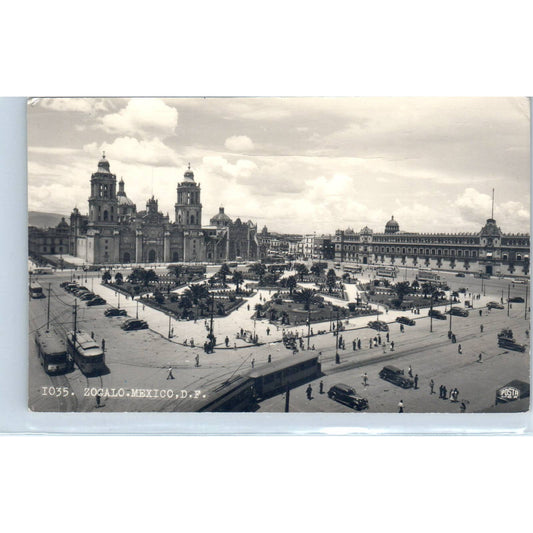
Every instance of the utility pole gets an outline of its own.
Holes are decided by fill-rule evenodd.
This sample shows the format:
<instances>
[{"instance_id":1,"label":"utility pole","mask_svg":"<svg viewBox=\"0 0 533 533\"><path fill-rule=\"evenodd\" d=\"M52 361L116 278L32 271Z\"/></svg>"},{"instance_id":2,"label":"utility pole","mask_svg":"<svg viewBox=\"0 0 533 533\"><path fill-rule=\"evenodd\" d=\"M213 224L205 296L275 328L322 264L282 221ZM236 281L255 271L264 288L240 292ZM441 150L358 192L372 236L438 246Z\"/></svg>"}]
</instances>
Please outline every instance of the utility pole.
<instances>
[{"instance_id":1,"label":"utility pole","mask_svg":"<svg viewBox=\"0 0 533 533\"><path fill-rule=\"evenodd\" d=\"M529 287L529 281L526 285L525 303L524 318L526 321L527 319L528 299Z\"/></svg>"},{"instance_id":2,"label":"utility pole","mask_svg":"<svg viewBox=\"0 0 533 533\"><path fill-rule=\"evenodd\" d=\"M433 306L433 292L430 296L430 332L432 332L432 322L433 318L432 314Z\"/></svg>"},{"instance_id":3,"label":"utility pole","mask_svg":"<svg viewBox=\"0 0 533 533\"><path fill-rule=\"evenodd\" d=\"M138 298L136 301L136 319L138 319Z\"/></svg>"},{"instance_id":4,"label":"utility pole","mask_svg":"<svg viewBox=\"0 0 533 533\"><path fill-rule=\"evenodd\" d=\"M510 285L508 285L508 293L507 310L507 315L509 318L510 314Z\"/></svg>"},{"instance_id":5,"label":"utility pole","mask_svg":"<svg viewBox=\"0 0 533 533\"><path fill-rule=\"evenodd\" d=\"M170 340L171 336L171 316L169 312L169 316L168 333L168 337Z\"/></svg>"},{"instance_id":6,"label":"utility pole","mask_svg":"<svg viewBox=\"0 0 533 533\"><path fill-rule=\"evenodd\" d=\"M50 313L50 301L51 287L51 283L49 283L48 286L48 293L47 312L47 325L46 330L48 333L49 329Z\"/></svg>"},{"instance_id":7,"label":"utility pole","mask_svg":"<svg viewBox=\"0 0 533 533\"><path fill-rule=\"evenodd\" d=\"M335 362L336 364L340 364L340 358L338 350L339 350L339 312L337 308L337 312L336 331L336 351Z\"/></svg>"},{"instance_id":8,"label":"utility pole","mask_svg":"<svg viewBox=\"0 0 533 533\"><path fill-rule=\"evenodd\" d=\"M287 387L285 398L285 412L287 413L289 412L290 394L290 388L288 384Z\"/></svg>"},{"instance_id":9,"label":"utility pole","mask_svg":"<svg viewBox=\"0 0 533 533\"><path fill-rule=\"evenodd\" d=\"M117 308L120 309L120 291L118 291L118 303Z\"/></svg>"},{"instance_id":10,"label":"utility pole","mask_svg":"<svg viewBox=\"0 0 533 533\"><path fill-rule=\"evenodd\" d=\"M75 299L74 306L74 333L73 337L74 347L76 350L77 331L77 299Z\"/></svg>"},{"instance_id":11,"label":"utility pole","mask_svg":"<svg viewBox=\"0 0 533 533\"><path fill-rule=\"evenodd\" d=\"M450 315L449 328L450 332L452 332L452 293L450 293L450 312L449 310Z\"/></svg>"}]
</instances>

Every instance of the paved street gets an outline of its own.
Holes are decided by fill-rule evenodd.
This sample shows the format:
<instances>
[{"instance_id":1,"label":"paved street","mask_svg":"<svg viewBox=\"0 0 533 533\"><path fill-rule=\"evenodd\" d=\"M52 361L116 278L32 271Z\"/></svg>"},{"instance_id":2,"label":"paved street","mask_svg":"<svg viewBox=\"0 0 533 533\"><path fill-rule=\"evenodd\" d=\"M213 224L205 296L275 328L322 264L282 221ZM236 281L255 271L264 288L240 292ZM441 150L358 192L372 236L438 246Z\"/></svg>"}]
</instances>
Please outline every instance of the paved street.
<instances>
[{"instance_id":1,"label":"paved street","mask_svg":"<svg viewBox=\"0 0 533 533\"><path fill-rule=\"evenodd\" d=\"M372 317L353 318L343 325L346 350L340 350L341 364L335 365L335 338L330 331L330 323L312 324L313 331L325 330L326 334L312 336L309 343L320 354L325 390L338 381L352 386L369 399L369 412L396 412L398 401L403 400L406 412L458 412L460 401L466 400L468 411L481 411L493 405L495 390L512 379L529 380L529 353L507 352L497 347L496 334L504 327L511 326L519 342L526 343L528 321L524 320L524 303L513 305L508 318L506 309L487 311L480 318L478 310L471 311L468 318L454 317L452 328L457 337L457 344L452 344L447 337L449 321L433 320L432 334L426 309L417 314L390 311L379 318L391 324L390 339L395 342L395 349L369 348L369 340L378 334L365 326ZM168 340L169 318L162 313L120 295L120 307L127 309L129 317L138 315L149 323L150 330L124 332L120 327L123 317L105 318L103 312L106 306L88 307L81 301L78 313L78 327L95 333L96 341L106 341L106 363L111 373L97 378L87 378L77 369L64 376L46 376L39 364L30 335L30 404L33 410L96 411L96 401L90 390L108 389L109 393L104 399L99 411L178 411L182 395L200 394L234 374L245 374L251 370L252 358L257 366L267 362L269 354L273 361L295 356L280 342L282 331L266 321L256 321L255 328L262 346L251 346L234 337L241 327L254 331L253 311L260 298L269 298L269 291L260 290L229 317L214 319L218 346L214 354L206 355L202 349L182 345L185 339L195 338L195 344L203 345L207 332L204 321L170 321L174 336ZM45 291L51 282L51 316L66 329L71 328L74 297L59 287L60 282L70 279L72 272L64 272L38 277ZM308 401L305 394L306 385L291 391L291 411L318 412L343 412L351 409L318 393L319 379L312 383L314 398ZM384 364L393 364L406 370L410 364L419 377L419 390L404 390L378 378L377 374ZM500 301L502 290L506 293L511 280L484 279L485 296L473 302L478 307L484 307L489 300ZM47 300L30 300L30 332L46 323ZM118 306L119 296L110 288L100 285L98 273L89 273L85 286L92 288L112 305ZM481 280L470 275L464 278L444 274L452 289L462 287L482 295ZM284 395L279 395L261 402L260 412L284 411ZM438 399L438 388L441 384L459 389L459 403ZM164 397L137 397L133 390L172 390L172 398ZM406 326L403 334L394 320L401 314L416 319L416 327ZM68 387L69 395L57 397L46 393L46 387ZM511 286L511 296L525 295L526 285ZM351 341L356 338L361 339L363 349L353 352ZM356 297L356 285L346 285L350 301ZM428 382L433 377L437 394L430 395ZM368 386L363 388L361 375L366 371L369 376ZM123 388L126 392L125 397L116 397L112 391ZM230 348L226 349L223 343L226 334L230 339ZM297 327L290 330L306 334L306 327ZM332 299L338 305L347 305L347 301ZM175 379L167 379L169 366ZM458 343L463 347L463 355L457 353ZM414 272L400 273L408 279ZM481 351L483 363L476 362ZM266 330L269 325L272 332L267 337Z\"/></svg>"}]
</instances>

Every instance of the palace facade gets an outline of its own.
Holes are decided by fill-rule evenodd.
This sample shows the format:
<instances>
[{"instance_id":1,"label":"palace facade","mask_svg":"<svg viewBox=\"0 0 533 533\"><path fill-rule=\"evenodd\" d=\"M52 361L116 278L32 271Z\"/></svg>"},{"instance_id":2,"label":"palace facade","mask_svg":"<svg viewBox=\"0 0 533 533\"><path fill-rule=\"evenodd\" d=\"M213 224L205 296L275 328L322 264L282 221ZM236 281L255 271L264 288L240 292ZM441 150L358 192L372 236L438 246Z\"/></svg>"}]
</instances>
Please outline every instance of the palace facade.
<instances>
[{"instance_id":1,"label":"palace facade","mask_svg":"<svg viewBox=\"0 0 533 533\"><path fill-rule=\"evenodd\" d=\"M351 229L337 230L334 239L336 261L389 266L395 265L412 267L475 272L492 275L528 275L530 256L530 234L509 234L503 233L493 218L489 218L478 233L418 233L401 231L398 222L393 218L386 224L384 233L376 233L366 226L357 233Z\"/></svg>"},{"instance_id":2,"label":"palace facade","mask_svg":"<svg viewBox=\"0 0 533 533\"><path fill-rule=\"evenodd\" d=\"M256 260L258 255L257 226L251 221L243 222L239 219L234 221L224 213L224 207L212 218L209 226L202 227L201 188L189 166L182 180L178 182L174 221L159 211L158 202L153 196L147 201L145 210L137 211L136 204L126 196L124 180L117 183L116 176L110 172L110 165L104 154L90 180L90 196L88 200L88 215L81 215L76 207L70 216L69 249L67 253L79 257L89 264L124 263L185 262L222 262L230 260Z\"/></svg>"}]
</instances>

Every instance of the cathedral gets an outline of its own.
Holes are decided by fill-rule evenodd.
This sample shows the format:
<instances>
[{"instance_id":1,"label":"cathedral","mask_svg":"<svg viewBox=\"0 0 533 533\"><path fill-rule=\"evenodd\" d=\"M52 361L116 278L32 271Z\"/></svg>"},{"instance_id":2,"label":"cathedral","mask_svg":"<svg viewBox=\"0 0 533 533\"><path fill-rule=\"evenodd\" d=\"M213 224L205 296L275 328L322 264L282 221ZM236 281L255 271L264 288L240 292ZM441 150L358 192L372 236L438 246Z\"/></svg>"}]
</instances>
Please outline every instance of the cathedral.
<instances>
[{"instance_id":1,"label":"cathedral","mask_svg":"<svg viewBox=\"0 0 533 533\"><path fill-rule=\"evenodd\" d=\"M238 218L234 221L225 213L223 206L210 221L210 225L202 226L201 186L195 180L190 165L177 185L177 193L173 222L158 209L158 201L153 196L146 202L146 210L137 211L135 203L126 196L124 180L117 181L116 176L110 172L110 165L104 154L98 164L97 171L91 175L88 215L81 215L76 207L70 217L70 233L69 252L90 264L157 263L182 262L221 262L237 260L258 260L257 225L249 221L244 223Z\"/></svg>"}]
</instances>

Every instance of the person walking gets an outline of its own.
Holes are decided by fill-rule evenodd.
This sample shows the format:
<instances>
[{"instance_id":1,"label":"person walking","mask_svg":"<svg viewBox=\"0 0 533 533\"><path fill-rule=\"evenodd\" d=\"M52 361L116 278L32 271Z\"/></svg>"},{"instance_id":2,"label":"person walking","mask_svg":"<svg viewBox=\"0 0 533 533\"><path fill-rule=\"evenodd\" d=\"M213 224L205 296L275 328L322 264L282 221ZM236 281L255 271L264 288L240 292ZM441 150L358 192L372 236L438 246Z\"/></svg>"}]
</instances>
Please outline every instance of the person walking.
<instances>
[{"instance_id":1,"label":"person walking","mask_svg":"<svg viewBox=\"0 0 533 533\"><path fill-rule=\"evenodd\" d=\"M443 395L442 397L445 401L447 398L447 390L446 386L443 385Z\"/></svg>"},{"instance_id":2,"label":"person walking","mask_svg":"<svg viewBox=\"0 0 533 533\"><path fill-rule=\"evenodd\" d=\"M386 337L387 342L389 342L390 339L389 332L387 332Z\"/></svg>"},{"instance_id":3,"label":"person walking","mask_svg":"<svg viewBox=\"0 0 533 533\"><path fill-rule=\"evenodd\" d=\"M199 354L196 354L195 359L195 366L198 367L199 367Z\"/></svg>"},{"instance_id":4,"label":"person walking","mask_svg":"<svg viewBox=\"0 0 533 533\"><path fill-rule=\"evenodd\" d=\"M480 318L482 315L482 311L480 308L479 313Z\"/></svg>"},{"instance_id":5,"label":"person walking","mask_svg":"<svg viewBox=\"0 0 533 533\"><path fill-rule=\"evenodd\" d=\"M102 351L105 352L105 339L102 339L101 348L102 346Z\"/></svg>"},{"instance_id":6,"label":"person walking","mask_svg":"<svg viewBox=\"0 0 533 533\"><path fill-rule=\"evenodd\" d=\"M439 390L439 399L442 399L443 397L443 385L440 385Z\"/></svg>"},{"instance_id":7,"label":"person walking","mask_svg":"<svg viewBox=\"0 0 533 533\"><path fill-rule=\"evenodd\" d=\"M414 379L414 389L418 389L418 374L415 374Z\"/></svg>"},{"instance_id":8,"label":"person walking","mask_svg":"<svg viewBox=\"0 0 533 533\"><path fill-rule=\"evenodd\" d=\"M94 333L95 332L91 331L91 337L94 341Z\"/></svg>"},{"instance_id":9,"label":"person walking","mask_svg":"<svg viewBox=\"0 0 533 533\"><path fill-rule=\"evenodd\" d=\"M270 329L268 326L266 330L267 335L268 337L270 333Z\"/></svg>"},{"instance_id":10,"label":"person walking","mask_svg":"<svg viewBox=\"0 0 533 533\"><path fill-rule=\"evenodd\" d=\"M394 341L391 341L391 351L394 351L394 345L395 345Z\"/></svg>"},{"instance_id":11,"label":"person walking","mask_svg":"<svg viewBox=\"0 0 533 533\"><path fill-rule=\"evenodd\" d=\"M412 368L410 364L409 366L408 371L409 378L410 376L412 379L413 375Z\"/></svg>"},{"instance_id":12,"label":"person walking","mask_svg":"<svg viewBox=\"0 0 533 533\"><path fill-rule=\"evenodd\" d=\"M356 342L355 338L352 342L352 345L353 351L356 351Z\"/></svg>"},{"instance_id":13,"label":"person walking","mask_svg":"<svg viewBox=\"0 0 533 533\"><path fill-rule=\"evenodd\" d=\"M225 344L227 348L229 345L229 338L227 335L225 338Z\"/></svg>"},{"instance_id":14,"label":"person walking","mask_svg":"<svg viewBox=\"0 0 533 533\"><path fill-rule=\"evenodd\" d=\"M96 408L100 408L101 404L101 397L99 393L96 396Z\"/></svg>"},{"instance_id":15,"label":"person walking","mask_svg":"<svg viewBox=\"0 0 533 533\"><path fill-rule=\"evenodd\" d=\"M382 341L381 335L379 333L377 338L378 340L378 344L381 345Z\"/></svg>"},{"instance_id":16,"label":"person walking","mask_svg":"<svg viewBox=\"0 0 533 533\"><path fill-rule=\"evenodd\" d=\"M252 357L251 363L251 367L254 368L255 363L255 359L253 358Z\"/></svg>"},{"instance_id":17,"label":"person walking","mask_svg":"<svg viewBox=\"0 0 533 533\"><path fill-rule=\"evenodd\" d=\"M271 354L268 354L268 363L271 363L272 359L272 358Z\"/></svg>"},{"instance_id":18,"label":"person walking","mask_svg":"<svg viewBox=\"0 0 533 533\"><path fill-rule=\"evenodd\" d=\"M358 346L359 351L361 348L361 341L359 338L357 344Z\"/></svg>"},{"instance_id":19,"label":"person walking","mask_svg":"<svg viewBox=\"0 0 533 533\"><path fill-rule=\"evenodd\" d=\"M306 392L308 400L311 400L312 398L312 389L311 385L309 385L306 390Z\"/></svg>"},{"instance_id":20,"label":"person walking","mask_svg":"<svg viewBox=\"0 0 533 533\"><path fill-rule=\"evenodd\" d=\"M171 380L175 379L173 375L172 367L169 367L167 376L167 380L171 379Z\"/></svg>"},{"instance_id":21,"label":"person walking","mask_svg":"<svg viewBox=\"0 0 533 533\"><path fill-rule=\"evenodd\" d=\"M404 413L404 405L403 400L400 400L398 404L398 412L400 413Z\"/></svg>"},{"instance_id":22,"label":"person walking","mask_svg":"<svg viewBox=\"0 0 533 533\"><path fill-rule=\"evenodd\" d=\"M482 323L480 326L480 333L483 333L484 327Z\"/></svg>"},{"instance_id":23,"label":"person walking","mask_svg":"<svg viewBox=\"0 0 533 533\"><path fill-rule=\"evenodd\" d=\"M324 384L322 380L321 380L319 384L319 393L322 394L324 393Z\"/></svg>"},{"instance_id":24,"label":"person walking","mask_svg":"<svg viewBox=\"0 0 533 533\"><path fill-rule=\"evenodd\" d=\"M435 380L431 379L429 384L430 388L430 393L431 395L434 394L434 381Z\"/></svg>"},{"instance_id":25,"label":"person walking","mask_svg":"<svg viewBox=\"0 0 533 533\"><path fill-rule=\"evenodd\" d=\"M458 346L458 354L462 354L462 347L460 343Z\"/></svg>"},{"instance_id":26,"label":"person walking","mask_svg":"<svg viewBox=\"0 0 533 533\"><path fill-rule=\"evenodd\" d=\"M482 363L482 353L479 353L478 357L478 361L476 362L481 363Z\"/></svg>"},{"instance_id":27,"label":"person walking","mask_svg":"<svg viewBox=\"0 0 533 533\"><path fill-rule=\"evenodd\" d=\"M366 372L365 372L362 377L363 379L363 385L366 387L368 384L368 377Z\"/></svg>"}]
</instances>

